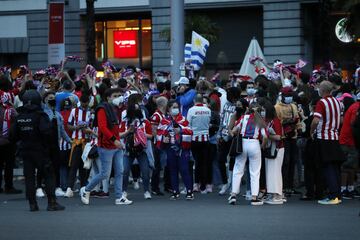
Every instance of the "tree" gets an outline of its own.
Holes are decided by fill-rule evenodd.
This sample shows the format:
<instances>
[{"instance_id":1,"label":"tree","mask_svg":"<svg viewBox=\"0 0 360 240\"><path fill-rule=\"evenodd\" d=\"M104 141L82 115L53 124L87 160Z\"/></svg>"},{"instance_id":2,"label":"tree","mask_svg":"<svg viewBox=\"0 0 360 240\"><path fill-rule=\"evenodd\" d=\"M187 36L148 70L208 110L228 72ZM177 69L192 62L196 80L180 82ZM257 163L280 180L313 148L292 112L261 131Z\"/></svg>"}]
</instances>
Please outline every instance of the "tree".
<instances>
[{"instance_id":1,"label":"tree","mask_svg":"<svg viewBox=\"0 0 360 240\"><path fill-rule=\"evenodd\" d=\"M95 50L95 15L94 2L97 0L86 0L87 27L86 32L86 49L87 63L92 65L96 65Z\"/></svg>"},{"instance_id":2,"label":"tree","mask_svg":"<svg viewBox=\"0 0 360 240\"><path fill-rule=\"evenodd\" d=\"M347 32L350 36L354 36L354 39L360 38L360 0L337 0L335 6L340 9L347 12L348 15L344 27Z\"/></svg>"},{"instance_id":3,"label":"tree","mask_svg":"<svg viewBox=\"0 0 360 240\"><path fill-rule=\"evenodd\" d=\"M212 22L210 18L208 16L204 15L187 15L185 19L185 31L184 35L185 39L185 42L190 43L191 41L192 31L195 31L202 36L207 39L210 43L214 43L218 40L219 36L220 29L218 27L216 23ZM164 39L165 39L169 44L171 40L170 27L168 27L163 29L160 33L160 37Z\"/></svg>"}]
</instances>

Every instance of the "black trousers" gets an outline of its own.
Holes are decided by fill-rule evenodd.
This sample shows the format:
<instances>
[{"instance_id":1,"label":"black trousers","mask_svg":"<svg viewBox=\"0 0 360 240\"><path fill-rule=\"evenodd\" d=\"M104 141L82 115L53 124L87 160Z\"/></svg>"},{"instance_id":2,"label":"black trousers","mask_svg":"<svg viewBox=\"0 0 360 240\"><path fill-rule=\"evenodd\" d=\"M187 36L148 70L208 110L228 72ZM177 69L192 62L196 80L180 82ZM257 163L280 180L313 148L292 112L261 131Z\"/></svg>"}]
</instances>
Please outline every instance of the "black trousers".
<instances>
[{"instance_id":1,"label":"black trousers","mask_svg":"<svg viewBox=\"0 0 360 240\"><path fill-rule=\"evenodd\" d=\"M87 170L83 168L82 153L83 153L82 144L75 146L74 150L73 150L69 173L68 177L67 186L73 189L75 182L78 169L79 171L80 182L81 186L86 186L87 182L88 172Z\"/></svg>"},{"instance_id":2,"label":"black trousers","mask_svg":"<svg viewBox=\"0 0 360 240\"><path fill-rule=\"evenodd\" d=\"M31 205L36 202L36 198L35 193L36 195L35 180L35 169L38 169L43 175L45 182L45 190L49 201L55 200L55 182L54 171L52 163L49 158L44 157L41 152L28 152L22 154L24 169L25 183L27 200L28 199Z\"/></svg>"},{"instance_id":3,"label":"black trousers","mask_svg":"<svg viewBox=\"0 0 360 240\"><path fill-rule=\"evenodd\" d=\"M191 144L191 148L193 156L195 160L195 183L200 183L200 188L201 190L205 190L207 184L211 184L212 182L212 160L210 157L210 143L208 142L192 142Z\"/></svg>"},{"instance_id":4,"label":"black trousers","mask_svg":"<svg viewBox=\"0 0 360 240\"><path fill-rule=\"evenodd\" d=\"M228 142L223 141L218 144L219 155L218 158L219 168L221 176L222 182L223 184L227 184L228 183L227 172L226 167L227 159L229 152L231 144L231 140L227 141ZM233 164L229 164L232 165L233 167ZM234 163L234 158L233 161ZM231 167L230 170L232 169Z\"/></svg>"},{"instance_id":5,"label":"black trousers","mask_svg":"<svg viewBox=\"0 0 360 240\"><path fill-rule=\"evenodd\" d=\"M13 170L15 162L15 146L12 144L8 144L4 145L1 145L0 148L0 188L2 187L3 171L4 170L5 189L9 189L13 188Z\"/></svg>"},{"instance_id":6,"label":"black trousers","mask_svg":"<svg viewBox=\"0 0 360 240\"><path fill-rule=\"evenodd\" d=\"M282 168L283 182L284 189L293 189L294 187L294 179L295 167L297 156L297 152L298 152L297 148L296 139L285 139L284 144L285 142L285 148L284 159Z\"/></svg>"},{"instance_id":7,"label":"black trousers","mask_svg":"<svg viewBox=\"0 0 360 240\"><path fill-rule=\"evenodd\" d=\"M324 187L323 180L321 172L321 169L318 162L316 162L320 160L314 157L314 143L312 140L308 140L305 147L304 158L304 176L306 192L306 196L311 198L322 199L323 197L323 191Z\"/></svg>"}]
</instances>

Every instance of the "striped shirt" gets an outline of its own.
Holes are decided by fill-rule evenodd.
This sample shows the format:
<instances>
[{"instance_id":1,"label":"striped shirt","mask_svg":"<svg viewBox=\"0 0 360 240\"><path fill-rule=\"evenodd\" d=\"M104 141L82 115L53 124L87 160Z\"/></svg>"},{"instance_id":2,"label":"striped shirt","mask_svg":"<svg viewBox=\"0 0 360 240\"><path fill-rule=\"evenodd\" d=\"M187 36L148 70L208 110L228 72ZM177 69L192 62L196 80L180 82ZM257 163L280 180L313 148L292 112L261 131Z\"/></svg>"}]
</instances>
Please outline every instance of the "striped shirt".
<instances>
[{"instance_id":1,"label":"striped shirt","mask_svg":"<svg viewBox=\"0 0 360 240\"><path fill-rule=\"evenodd\" d=\"M331 96L323 98L317 103L314 114L314 117L319 118L320 120L316 130L316 134L318 139L327 140L338 140L339 138L338 133L340 125L340 120L342 109L340 102L335 98Z\"/></svg>"},{"instance_id":2,"label":"striped shirt","mask_svg":"<svg viewBox=\"0 0 360 240\"><path fill-rule=\"evenodd\" d=\"M257 125L255 121L255 117L253 113L252 114L248 115L250 114L243 115L239 120L237 120L235 124L236 128L240 129L240 133L244 138L259 139L262 137L264 137L268 136L267 130L265 128L261 128Z\"/></svg>"},{"instance_id":3,"label":"striped shirt","mask_svg":"<svg viewBox=\"0 0 360 240\"><path fill-rule=\"evenodd\" d=\"M87 124L89 127L92 120L91 117L91 113L89 109L84 110L80 107L78 107L72 109L68 119L68 124L73 126L74 127L75 127L82 124ZM77 129L79 130L74 130L72 133L72 139L85 139L86 135L81 129Z\"/></svg>"}]
</instances>

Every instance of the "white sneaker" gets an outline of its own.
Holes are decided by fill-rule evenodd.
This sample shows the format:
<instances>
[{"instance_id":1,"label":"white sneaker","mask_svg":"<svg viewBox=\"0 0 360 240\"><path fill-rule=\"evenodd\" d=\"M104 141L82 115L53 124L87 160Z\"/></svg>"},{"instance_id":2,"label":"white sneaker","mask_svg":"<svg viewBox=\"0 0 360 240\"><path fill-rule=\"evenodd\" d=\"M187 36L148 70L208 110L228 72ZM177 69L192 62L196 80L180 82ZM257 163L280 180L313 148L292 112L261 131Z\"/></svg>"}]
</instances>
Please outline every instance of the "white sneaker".
<instances>
[{"instance_id":1,"label":"white sneaker","mask_svg":"<svg viewBox=\"0 0 360 240\"><path fill-rule=\"evenodd\" d=\"M144 194L144 198L147 199L151 199L152 197L151 198L151 193L148 191L147 190Z\"/></svg>"},{"instance_id":2,"label":"white sneaker","mask_svg":"<svg viewBox=\"0 0 360 240\"><path fill-rule=\"evenodd\" d=\"M121 197L123 198L117 199L115 201L115 205L129 205L133 203L134 202L129 200L125 197Z\"/></svg>"},{"instance_id":3,"label":"white sneaker","mask_svg":"<svg viewBox=\"0 0 360 240\"><path fill-rule=\"evenodd\" d=\"M206 188L205 190L201 191L201 194L207 194L208 192Z\"/></svg>"},{"instance_id":4,"label":"white sneaker","mask_svg":"<svg viewBox=\"0 0 360 240\"><path fill-rule=\"evenodd\" d=\"M211 184L207 184L209 185L206 185L206 189L207 193L212 193L213 192L213 188Z\"/></svg>"},{"instance_id":5,"label":"white sneaker","mask_svg":"<svg viewBox=\"0 0 360 240\"><path fill-rule=\"evenodd\" d=\"M45 197L45 194L42 188L38 188L36 191L36 197L41 198Z\"/></svg>"},{"instance_id":6,"label":"white sneaker","mask_svg":"<svg viewBox=\"0 0 360 240\"><path fill-rule=\"evenodd\" d=\"M268 199L264 202L264 203L272 205L280 205L284 203L282 197L278 198L279 197L273 197Z\"/></svg>"},{"instance_id":7,"label":"white sneaker","mask_svg":"<svg viewBox=\"0 0 360 240\"><path fill-rule=\"evenodd\" d=\"M219 190L219 195L225 195L229 187L229 185L227 184L223 184L220 191Z\"/></svg>"},{"instance_id":8,"label":"white sneaker","mask_svg":"<svg viewBox=\"0 0 360 240\"><path fill-rule=\"evenodd\" d=\"M56 188L55 192L55 196L58 197L62 197L66 194L65 193L61 188Z\"/></svg>"},{"instance_id":9,"label":"white sneaker","mask_svg":"<svg viewBox=\"0 0 360 240\"><path fill-rule=\"evenodd\" d=\"M89 204L90 192L85 191L85 187L82 187L80 190L80 194L82 203L86 205L88 205Z\"/></svg>"},{"instance_id":10,"label":"white sneaker","mask_svg":"<svg viewBox=\"0 0 360 240\"><path fill-rule=\"evenodd\" d=\"M200 187L199 184L195 183L193 186L193 192L199 192L200 191Z\"/></svg>"},{"instance_id":11,"label":"white sneaker","mask_svg":"<svg viewBox=\"0 0 360 240\"><path fill-rule=\"evenodd\" d=\"M185 188L183 188L180 193L180 194L185 195L187 194L187 189Z\"/></svg>"},{"instance_id":12,"label":"white sneaker","mask_svg":"<svg viewBox=\"0 0 360 240\"><path fill-rule=\"evenodd\" d=\"M128 193L125 191L123 191L122 194L122 198L127 198L128 197Z\"/></svg>"},{"instance_id":13,"label":"white sneaker","mask_svg":"<svg viewBox=\"0 0 360 240\"><path fill-rule=\"evenodd\" d=\"M68 187L64 195L64 197L68 198L72 198L74 195L74 193L71 188Z\"/></svg>"},{"instance_id":14,"label":"white sneaker","mask_svg":"<svg viewBox=\"0 0 360 240\"><path fill-rule=\"evenodd\" d=\"M133 186L134 189L137 190L140 188L139 182L138 181L134 181Z\"/></svg>"}]
</instances>

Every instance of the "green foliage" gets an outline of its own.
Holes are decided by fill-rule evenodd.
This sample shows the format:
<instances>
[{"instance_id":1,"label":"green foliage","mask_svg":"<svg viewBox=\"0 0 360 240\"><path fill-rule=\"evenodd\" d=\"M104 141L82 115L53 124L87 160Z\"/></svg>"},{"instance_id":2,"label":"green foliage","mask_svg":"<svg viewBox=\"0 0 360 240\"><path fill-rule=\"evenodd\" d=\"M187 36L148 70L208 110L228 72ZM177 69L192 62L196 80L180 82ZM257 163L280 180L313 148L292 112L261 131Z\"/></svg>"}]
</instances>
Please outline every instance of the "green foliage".
<instances>
[{"instance_id":1,"label":"green foliage","mask_svg":"<svg viewBox=\"0 0 360 240\"><path fill-rule=\"evenodd\" d=\"M184 32L185 42L190 43L191 41L192 31L194 31L201 35L205 38L211 43L215 43L218 40L220 31L216 23L212 22L210 18L208 16L204 15L190 15L186 16L185 21ZM160 37L164 39L165 39L169 44L171 40L171 36L170 27L165 27L160 33Z\"/></svg>"}]
</instances>

